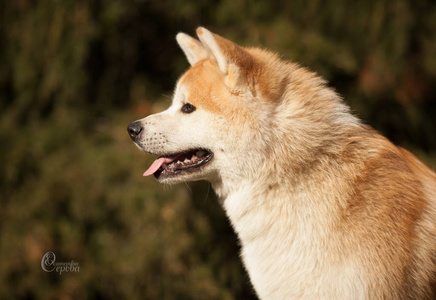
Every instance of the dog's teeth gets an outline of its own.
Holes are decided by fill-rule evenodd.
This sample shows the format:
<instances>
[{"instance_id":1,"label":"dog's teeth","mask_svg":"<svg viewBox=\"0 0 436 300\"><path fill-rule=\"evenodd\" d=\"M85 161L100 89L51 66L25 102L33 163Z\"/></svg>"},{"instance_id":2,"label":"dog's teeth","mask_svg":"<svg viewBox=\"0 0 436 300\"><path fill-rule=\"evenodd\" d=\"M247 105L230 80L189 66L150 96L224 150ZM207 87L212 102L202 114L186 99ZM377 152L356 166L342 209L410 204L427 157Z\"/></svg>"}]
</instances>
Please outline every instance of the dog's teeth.
<instances>
[{"instance_id":1,"label":"dog's teeth","mask_svg":"<svg viewBox=\"0 0 436 300\"><path fill-rule=\"evenodd\" d=\"M181 164L182 163L179 159L177 162L177 164Z\"/></svg>"},{"instance_id":2,"label":"dog's teeth","mask_svg":"<svg viewBox=\"0 0 436 300\"><path fill-rule=\"evenodd\" d=\"M191 160L195 160L199 158L195 155L193 155L191 159Z\"/></svg>"},{"instance_id":3,"label":"dog's teeth","mask_svg":"<svg viewBox=\"0 0 436 300\"><path fill-rule=\"evenodd\" d=\"M184 163L189 163L190 160L187 158L185 158Z\"/></svg>"},{"instance_id":4,"label":"dog's teeth","mask_svg":"<svg viewBox=\"0 0 436 300\"><path fill-rule=\"evenodd\" d=\"M204 156L206 152L202 150L200 150L196 152L196 156L199 157L200 157Z\"/></svg>"}]
</instances>

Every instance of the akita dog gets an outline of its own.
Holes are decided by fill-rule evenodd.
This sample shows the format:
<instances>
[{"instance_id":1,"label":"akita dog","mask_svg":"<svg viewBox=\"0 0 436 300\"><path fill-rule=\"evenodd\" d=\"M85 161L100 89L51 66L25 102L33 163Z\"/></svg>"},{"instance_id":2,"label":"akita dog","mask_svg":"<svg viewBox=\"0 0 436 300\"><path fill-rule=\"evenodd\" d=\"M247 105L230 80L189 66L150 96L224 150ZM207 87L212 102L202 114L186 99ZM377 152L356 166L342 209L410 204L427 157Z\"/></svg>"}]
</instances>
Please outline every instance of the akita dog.
<instances>
[{"instance_id":1,"label":"akita dog","mask_svg":"<svg viewBox=\"0 0 436 300\"><path fill-rule=\"evenodd\" d=\"M282 61L274 53L256 48L244 48L203 28L197 28L199 41L183 33L177 34L177 40L192 67L178 81L171 106L166 110L134 122L128 126L128 132L135 143L142 151L160 156L143 175L155 175L159 182L171 184L191 180L209 180L218 196L241 242L242 258L258 297L262 299L435 299L436 292L436 174L409 152L393 144L354 116L338 95L320 77L296 64Z\"/></svg>"}]
</instances>

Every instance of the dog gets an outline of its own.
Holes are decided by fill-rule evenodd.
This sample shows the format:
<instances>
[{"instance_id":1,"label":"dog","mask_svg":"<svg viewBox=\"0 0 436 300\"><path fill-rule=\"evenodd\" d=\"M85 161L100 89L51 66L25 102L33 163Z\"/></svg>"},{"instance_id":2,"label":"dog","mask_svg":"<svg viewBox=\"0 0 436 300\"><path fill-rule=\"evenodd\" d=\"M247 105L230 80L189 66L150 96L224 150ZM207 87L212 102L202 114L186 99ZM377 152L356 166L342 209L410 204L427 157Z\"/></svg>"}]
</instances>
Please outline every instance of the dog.
<instances>
[{"instance_id":1,"label":"dog","mask_svg":"<svg viewBox=\"0 0 436 300\"><path fill-rule=\"evenodd\" d=\"M198 40L180 32L176 38L191 66L178 80L171 106L166 110L131 123L127 131L140 150L159 156L143 175L154 175L160 183L173 184L185 181L205 180L210 181L241 243L241 256L255 291L260 299L436 299L436 173L405 149L396 146L352 114L349 108L321 77L294 63L282 61L276 54L262 49L242 47L200 26L197 30Z\"/></svg>"}]
</instances>

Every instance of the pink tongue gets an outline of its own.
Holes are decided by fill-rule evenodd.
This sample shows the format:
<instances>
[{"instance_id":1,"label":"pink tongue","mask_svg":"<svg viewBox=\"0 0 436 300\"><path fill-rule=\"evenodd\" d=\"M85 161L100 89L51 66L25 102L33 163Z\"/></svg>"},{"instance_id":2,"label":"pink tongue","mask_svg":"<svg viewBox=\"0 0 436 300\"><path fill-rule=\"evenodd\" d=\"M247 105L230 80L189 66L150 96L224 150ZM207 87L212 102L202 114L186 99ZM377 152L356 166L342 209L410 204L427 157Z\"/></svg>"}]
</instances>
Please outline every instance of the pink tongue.
<instances>
[{"instance_id":1,"label":"pink tongue","mask_svg":"<svg viewBox=\"0 0 436 300\"><path fill-rule=\"evenodd\" d=\"M174 158L162 157L157 159L152 163L152 164L143 174L143 176L148 176L154 174L163 164L167 164L172 162L173 160L174 162Z\"/></svg>"}]
</instances>

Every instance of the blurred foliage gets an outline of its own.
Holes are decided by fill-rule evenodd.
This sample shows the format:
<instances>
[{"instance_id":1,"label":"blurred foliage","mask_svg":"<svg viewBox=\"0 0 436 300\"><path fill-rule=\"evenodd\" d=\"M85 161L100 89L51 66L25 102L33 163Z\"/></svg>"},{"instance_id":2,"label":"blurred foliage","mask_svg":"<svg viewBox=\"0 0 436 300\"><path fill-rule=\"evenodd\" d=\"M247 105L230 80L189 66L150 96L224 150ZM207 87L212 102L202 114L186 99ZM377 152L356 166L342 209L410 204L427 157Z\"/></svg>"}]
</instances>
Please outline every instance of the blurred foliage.
<instances>
[{"instance_id":1,"label":"blurred foliage","mask_svg":"<svg viewBox=\"0 0 436 300\"><path fill-rule=\"evenodd\" d=\"M238 256L238 242L207 182L167 187L140 176L152 159L135 149L125 131L127 124L150 113L164 109L169 103L172 86L188 65L174 39L176 33L182 31L192 34L197 26L202 25L243 45L266 47L321 74L328 79L357 114L396 143L409 148L432 167L436 167L436 6L434 1L415 0L379 1L318 1L179 0L171 1L137 0L35 0L4 1L0 3L0 200L0 298L60 299L81 298L175 299L251 299L254 295ZM40 268L41 257L48 251L56 252L58 261L77 261L80 265L80 273L46 273Z\"/></svg>"}]
</instances>

